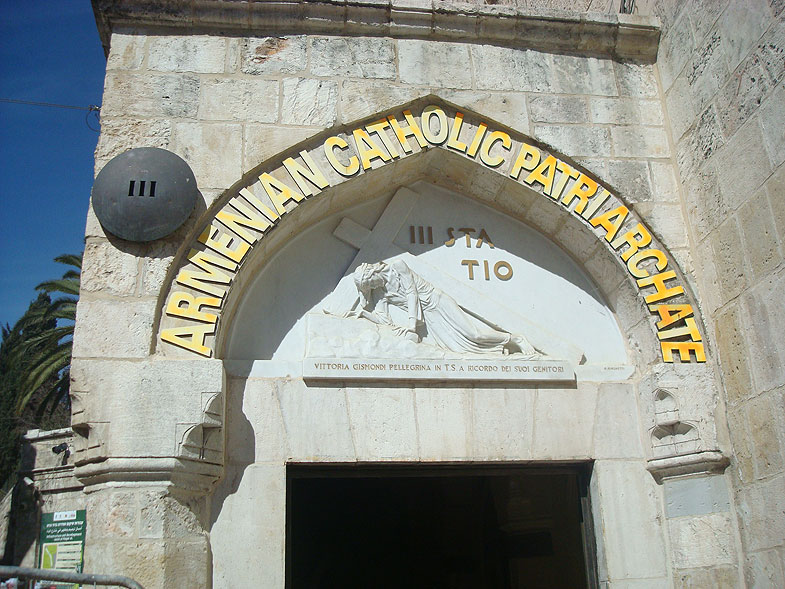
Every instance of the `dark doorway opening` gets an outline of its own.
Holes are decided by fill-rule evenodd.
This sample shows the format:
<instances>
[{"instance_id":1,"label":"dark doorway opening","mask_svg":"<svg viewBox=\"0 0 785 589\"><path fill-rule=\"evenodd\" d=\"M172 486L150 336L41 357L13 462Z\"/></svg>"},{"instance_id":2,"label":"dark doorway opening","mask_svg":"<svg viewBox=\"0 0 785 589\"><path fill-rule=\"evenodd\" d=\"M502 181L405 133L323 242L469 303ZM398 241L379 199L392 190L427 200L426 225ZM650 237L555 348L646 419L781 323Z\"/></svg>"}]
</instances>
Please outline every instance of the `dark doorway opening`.
<instances>
[{"instance_id":1,"label":"dark doorway opening","mask_svg":"<svg viewBox=\"0 0 785 589\"><path fill-rule=\"evenodd\" d=\"M595 563L588 497L589 464L560 467L435 467L290 465L287 472L287 563L286 586L290 589L336 588L511 589L534 587L538 589L596 587Z\"/></svg>"}]
</instances>

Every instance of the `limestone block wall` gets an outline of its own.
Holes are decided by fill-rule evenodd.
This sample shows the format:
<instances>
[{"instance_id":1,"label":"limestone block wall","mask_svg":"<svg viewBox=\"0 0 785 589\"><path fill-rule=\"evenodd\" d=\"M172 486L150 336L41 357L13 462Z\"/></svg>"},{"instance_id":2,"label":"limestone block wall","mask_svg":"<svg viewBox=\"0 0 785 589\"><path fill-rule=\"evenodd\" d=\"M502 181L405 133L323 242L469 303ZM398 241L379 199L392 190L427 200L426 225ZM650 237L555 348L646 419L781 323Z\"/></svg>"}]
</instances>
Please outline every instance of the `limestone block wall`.
<instances>
[{"instance_id":1,"label":"limestone block wall","mask_svg":"<svg viewBox=\"0 0 785 589\"><path fill-rule=\"evenodd\" d=\"M584 390L591 416L602 404L607 425L599 437L596 423L582 414L574 419L586 429L588 442L561 455L582 459L600 456L593 480L597 522L609 529L599 555L602 581L663 585L738 581L739 539L732 512L744 525L779 507L750 502L735 513L722 497L723 476L700 478L691 491L715 497L708 510L691 506L664 511L679 490L667 482L665 492L645 470L645 459L653 455L648 432L657 426L656 392L663 386L679 401L680 416L701 431L708 449L717 447L714 421L723 409L714 385L716 352L735 369L737 356L722 350L749 335L724 335L718 327L727 315L741 323L753 311L778 317L772 294L744 307L738 293L714 308L720 288L711 285L705 259L716 241L696 241L697 223L686 221L697 209L708 216L711 205L692 206L685 164L699 166L706 149L684 139L702 127L702 118L677 138L674 117L683 113L665 69L684 42L660 47L660 65L611 57L614 51L586 41L585 51L560 52L546 39L538 51L501 39L502 21L474 19L480 9L450 12L455 7L403 7L430 14L427 28L405 34L388 23L383 35L362 19L373 9L396 10L372 2L334 27L294 34L275 21L268 27L231 23L233 35L154 7L171 28L157 28L152 19L132 25L128 18L112 25L96 171L125 149L148 146L167 148L184 158L194 171L202 198L182 229L152 244L132 244L107 235L90 211L74 348L74 428L79 433L77 472L91 487L90 506L99 516L88 540L102 547L88 557L88 564L106 562L156 587L174 583L187 561L194 564L187 579L195 586L209 586L213 558L238 575L249 562L228 544L210 547L209 525L222 515L225 537L237 533L231 518L243 519L250 504L261 524L247 532L275 549L265 586L280 586L283 560L282 525L286 458L296 454L279 448L301 439L272 435L263 419L283 431L292 415L321 409L313 394L300 404L299 381L285 398L295 408L278 416L273 393L242 397L243 380L232 377L227 388L220 360L183 360L153 352L156 316L165 300L169 267L218 197L260 164L313 135L431 94L528 135L601 178L647 225L675 257L717 334L708 340L709 365L660 367L647 319L628 332L630 348L650 371L636 374L638 400L614 385ZM199 448L193 434L222 412L214 397L223 390L233 428L226 441L242 451L225 470L217 457L208 466L198 460L202 450L222 454L220 446ZM774 404L774 392L731 406L731 439L743 455L742 435L734 434L732 413L776 442L779 429L765 428L752 418ZM624 421L617 396L638 407L642 435L619 450L611 422ZM223 479L231 501L209 508L204 496L222 473L247 468L245 477ZM593 16L603 27L613 22L614 2L549 2L549 8L596 9L608 14ZM539 200L525 211L552 238L564 228ZM599 255L580 259L590 276L619 273L612 261ZM716 274L730 285L736 248L716 249L717 259L729 263ZM463 446L479 448L490 430L473 422ZM748 487L776 502L766 485L783 481L770 471ZM642 305L627 288L608 301L614 309ZM244 436L253 436L268 462L242 454ZM724 165L712 164L719 175L748 154L741 146ZM751 207L745 219L771 219L771 232L783 230L779 217L756 215ZM483 7L497 16L517 15L518 6ZM641 501L616 504L617 489L623 487ZM473 459L510 458L484 451L458 453ZM369 411L401 419L396 407L372 407ZM517 459L552 458L521 447ZM487 415L509 416L507 404L500 402ZM426 438L403 440L401 447L427 445ZM436 460L445 454L423 452L409 457ZM762 126L758 148L771 158ZM248 429L247 416L257 413L261 426ZM534 416L524 408L520 423L533 423ZM251 401L271 406L246 409ZM760 178L742 165L740 173ZM353 450L340 458L357 460ZM247 381L248 388L269 384Z\"/></svg>"},{"instance_id":2,"label":"limestone block wall","mask_svg":"<svg viewBox=\"0 0 785 589\"><path fill-rule=\"evenodd\" d=\"M653 10L662 20L663 32L657 63L687 213L689 242L695 254L696 276L710 336L717 344L721 379L727 406L728 432L733 449L733 495L744 554L744 576L749 586L784 586L785 542L785 348L782 341L785 330L785 165L785 4L760 0L708 0L699 2L656 2ZM689 573L697 587L705 582L704 572Z\"/></svg>"}]
</instances>

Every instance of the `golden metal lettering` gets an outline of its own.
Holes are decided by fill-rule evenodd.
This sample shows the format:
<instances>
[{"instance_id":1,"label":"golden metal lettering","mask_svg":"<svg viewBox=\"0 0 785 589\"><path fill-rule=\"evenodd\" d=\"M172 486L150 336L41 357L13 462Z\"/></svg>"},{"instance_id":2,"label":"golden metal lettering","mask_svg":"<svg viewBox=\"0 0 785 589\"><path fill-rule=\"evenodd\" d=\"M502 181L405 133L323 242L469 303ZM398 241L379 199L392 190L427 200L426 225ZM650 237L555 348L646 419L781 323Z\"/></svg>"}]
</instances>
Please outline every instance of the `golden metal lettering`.
<instances>
[{"instance_id":1,"label":"golden metal lettering","mask_svg":"<svg viewBox=\"0 0 785 589\"><path fill-rule=\"evenodd\" d=\"M482 140L488 128L486 124L481 122L476 130L475 135L468 149L467 154L469 157L473 158L476 156Z\"/></svg>"},{"instance_id":2,"label":"golden metal lettering","mask_svg":"<svg viewBox=\"0 0 785 589\"><path fill-rule=\"evenodd\" d=\"M681 362L691 362L690 352L694 352L696 361L701 363L706 361L705 349L703 343L699 342L661 342L661 348L664 361L669 363L673 362L673 352L678 351Z\"/></svg>"},{"instance_id":3,"label":"golden metal lettering","mask_svg":"<svg viewBox=\"0 0 785 589\"><path fill-rule=\"evenodd\" d=\"M212 349L204 345L205 337L215 332L215 324L203 323L199 323L191 325L166 329L161 331L161 340L182 348L187 349L208 358L212 356Z\"/></svg>"},{"instance_id":4,"label":"golden metal lettering","mask_svg":"<svg viewBox=\"0 0 785 589\"><path fill-rule=\"evenodd\" d=\"M421 148L427 147L427 142L415 119L410 110L406 110L402 112L409 126L403 130L394 116L389 116L388 119L395 134L405 153L411 153L412 149L405 137L411 136L416 139Z\"/></svg>"},{"instance_id":5,"label":"golden metal lettering","mask_svg":"<svg viewBox=\"0 0 785 589\"><path fill-rule=\"evenodd\" d=\"M305 165L304 166L292 158L286 158L282 163L304 195L308 196L312 196L328 186L328 182L316 163L307 151L303 150L299 154ZM317 187L319 190L313 190L312 185Z\"/></svg>"},{"instance_id":6,"label":"golden metal lettering","mask_svg":"<svg viewBox=\"0 0 785 589\"><path fill-rule=\"evenodd\" d=\"M611 247L616 250L625 243L630 247L620 254L623 261L627 261L632 256L638 252L640 248L648 246L652 242L652 237L648 230L639 222L634 229L625 233L611 242Z\"/></svg>"},{"instance_id":7,"label":"golden metal lettering","mask_svg":"<svg viewBox=\"0 0 785 589\"><path fill-rule=\"evenodd\" d=\"M466 152L467 148L467 145L459 140L459 136L463 121L464 116L461 112L456 112L451 130L446 143L447 147L454 149L460 152Z\"/></svg>"},{"instance_id":8,"label":"golden metal lettering","mask_svg":"<svg viewBox=\"0 0 785 589\"><path fill-rule=\"evenodd\" d=\"M201 272L186 268L181 269L176 278L177 283L214 296L222 299L226 291L226 287L217 286L217 284L229 284L234 276L221 271L218 267L233 271L237 268L237 264L225 258L214 255L208 252L202 252L192 249L188 255L188 260L203 271Z\"/></svg>"},{"instance_id":9,"label":"golden metal lettering","mask_svg":"<svg viewBox=\"0 0 785 589\"><path fill-rule=\"evenodd\" d=\"M216 252L238 263L241 262L251 247L247 242L241 241L229 234L223 232L221 228L211 223L200 235L197 240Z\"/></svg>"},{"instance_id":10,"label":"golden metal lettering","mask_svg":"<svg viewBox=\"0 0 785 589\"><path fill-rule=\"evenodd\" d=\"M650 275L648 271L639 267L640 262L646 259L656 259L657 261L655 265L658 270L663 271L667 266L668 260L664 253L658 249L648 249L639 252L632 256L627 262L628 269L633 276L637 278L644 278Z\"/></svg>"},{"instance_id":11,"label":"golden metal lettering","mask_svg":"<svg viewBox=\"0 0 785 589\"><path fill-rule=\"evenodd\" d=\"M275 178L268 173L263 173L259 178L261 184L276 209L280 215L286 214L286 210L285 206L290 202L298 203L304 200L304 196L281 181Z\"/></svg>"},{"instance_id":12,"label":"golden metal lettering","mask_svg":"<svg viewBox=\"0 0 785 589\"><path fill-rule=\"evenodd\" d=\"M498 261L494 266L494 273L499 280L506 281L512 278L513 274L513 270L511 266L508 262L504 261ZM500 271L504 268L504 272Z\"/></svg>"},{"instance_id":13,"label":"golden metal lettering","mask_svg":"<svg viewBox=\"0 0 785 589\"><path fill-rule=\"evenodd\" d=\"M598 185L595 181L584 174L580 174L567 192L563 196L561 203L569 209L573 200L577 197L578 201L574 209L577 214L582 214L590 198L595 195L598 189Z\"/></svg>"},{"instance_id":14,"label":"golden metal lettering","mask_svg":"<svg viewBox=\"0 0 785 589\"><path fill-rule=\"evenodd\" d=\"M490 167L497 167L505 161L503 156L499 155L495 156L490 155L490 151L496 142L501 142L503 148L508 151L512 148L512 141L509 135L502 131L494 131L486 135L483 141L480 152L480 158L483 163Z\"/></svg>"},{"instance_id":15,"label":"golden metal lettering","mask_svg":"<svg viewBox=\"0 0 785 589\"><path fill-rule=\"evenodd\" d=\"M517 180L522 169L529 170L533 170L538 164L541 157L540 150L532 146L525 143L522 143L518 154L510 172L509 176Z\"/></svg>"},{"instance_id":16,"label":"golden metal lettering","mask_svg":"<svg viewBox=\"0 0 785 589\"><path fill-rule=\"evenodd\" d=\"M648 295L644 299L646 303L651 303L670 298L684 293L684 288L680 285L673 287L666 287L665 282L677 278L676 273L672 271L663 272L650 276L639 279L636 281L640 289L646 286L654 286L656 291Z\"/></svg>"},{"instance_id":17,"label":"golden metal lettering","mask_svg":"<svg viewBox=\"0 0 785 589\"><path fill-rule=\"evenodd\" d=\"M361 159L363 169L366 170L370 168L374 159L380 159L384 162L390 161L391 157L386 151L374 142L365 130L356 128L353 132L353 137L355 141L357 151Z\"/></svg>"},{"instance_id":18,"label":"golden metal lettering","mask_svg":"<svg viewBox=\"0 0 785 589\"><path fill-rule=\"evenodd\" d=\"M627 207L622 205L588 221L593 227L602 226L606 231L605 239L609 242L613 239L625 220L629 213Z\"/></svg>"},{"instance_id":19,"label":"golden metal lettering","mask_svg":"<svg viewBox=\"0 0 785 589\"><path fill-rule=\"evenodd\" d=\"M167 315L186 318L208 323L216 323L218 318L217 314L201 311L201 307L208 307L219 308L221 303L220 299L216 297L204 297L200 296L196 297L188 293L180 291L174 291L170 297L165 311Z\"/></svg>"},{"instance_id":20,"label":"golden metal lettering","mask_svg":"<svg viewBox=\"0 0 785 589\"><path fill-rule=\"evenodd\" d=\"M400 154L392 141L384 130L390 126L388 121L384 119L381 120L366 126L366 129L369 133L374 131L381 140L388 152L392 157L394 159L400 157Z\"/></svg>"},{"instance_id":21,"label":"golden metal lettering","mask_svg":"<svg viewBox=\"0 0 785 589\"><path fill-rule=\"evenodd\" d=\"M474 266L478 266L479 262L476 260L469 259L465 259L461 261L461 265L467 266L468 270L468 276L469 280L474 280Z\"/></svg>"},{"instance_id":22,"label":"golden metal lettering","mask_svg":"<svg viewBox=\"0 0 785 589\"><path fill-rule=\"evenodd\" d=\"M421 117L421 124L423 133L428 142L435 145L439 145L447 139L449 129L447 116L441 108L432 105L424 108ZM430 124L433 117L437 118L439 125L438 133L434 133Z\"/></svg>"},{"instance_id":23,"label":"golden metal lettering","mask_svg":"<svg viewBox=\"0 0 785 589\"><path fill-rule=\"evenodd\" d=\"M336 172L344 176L349 177L354 175L359 172L360 166L359 159L353 155L350 157L348 165L344 165L338 160L334 150L337 148L341 150L349 149L348 143L340 137L334 136L327 139L324 144L324 150L326 158Z\"/></svg>"}]
</instances>

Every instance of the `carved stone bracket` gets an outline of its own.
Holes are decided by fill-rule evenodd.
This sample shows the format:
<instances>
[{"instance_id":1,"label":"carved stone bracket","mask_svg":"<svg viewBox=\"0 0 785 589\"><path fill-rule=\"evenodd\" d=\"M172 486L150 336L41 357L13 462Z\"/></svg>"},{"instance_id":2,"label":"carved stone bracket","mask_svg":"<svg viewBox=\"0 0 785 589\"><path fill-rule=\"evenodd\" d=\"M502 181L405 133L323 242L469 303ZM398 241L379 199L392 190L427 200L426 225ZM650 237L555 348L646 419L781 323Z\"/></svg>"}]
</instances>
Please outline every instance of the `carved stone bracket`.
<instances>
[{"instance_id":1,"label":"carved stone bracket","mask_svg":"<svg viewBox=\"0 0 785 589\"><path fill-rule=\"evenodd\" d=\"M674 391L659 388L654 391L654 427L650 430L653 458L647 461L647 468L659 484L667 478L698 474L721 474L729 463L729 459L717 449L706 450L697 425L683 420L680 415L678 401Z\"/></svg>"},{"instance_id":2,"label":"carved stone bracket","mask_svg":"<svg viewBox=\"0 0 785 589\"><path fill-rule=\"evenodd\" d=\"M661 483L664 479L682 476L699 474L703 475L722 474L730 462L728 457L718 450L709 450L677 456L651 459L647 461L647 469L654 477L657 482Z\"/></svg>"}]
</instances>

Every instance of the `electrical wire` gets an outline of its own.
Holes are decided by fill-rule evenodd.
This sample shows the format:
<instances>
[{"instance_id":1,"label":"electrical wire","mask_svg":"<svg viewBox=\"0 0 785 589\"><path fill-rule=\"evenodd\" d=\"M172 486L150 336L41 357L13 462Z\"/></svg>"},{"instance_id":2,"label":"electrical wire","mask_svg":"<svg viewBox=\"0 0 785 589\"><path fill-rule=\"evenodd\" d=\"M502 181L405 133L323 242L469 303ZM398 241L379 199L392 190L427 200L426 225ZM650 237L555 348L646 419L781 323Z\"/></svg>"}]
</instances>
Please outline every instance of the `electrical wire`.
<instances>
[{"instance_id":1,"label":"electrical wire","mask_svg":"<svg viewBox=\"0 0 785 589\"><path fill-rule=\"evenodd\" d=\"M0 103L20 104L24 105L37 106L87 111L85 118L85 123L88 128L95 132L99 132L100 128L96 128L91 125L91 115L94 117L100 126L100 107L96 105L90 105L86 107L70 105L65 105L54 103L40 102L6 98L0 98Z\"/></svg>"}]
</instances>

